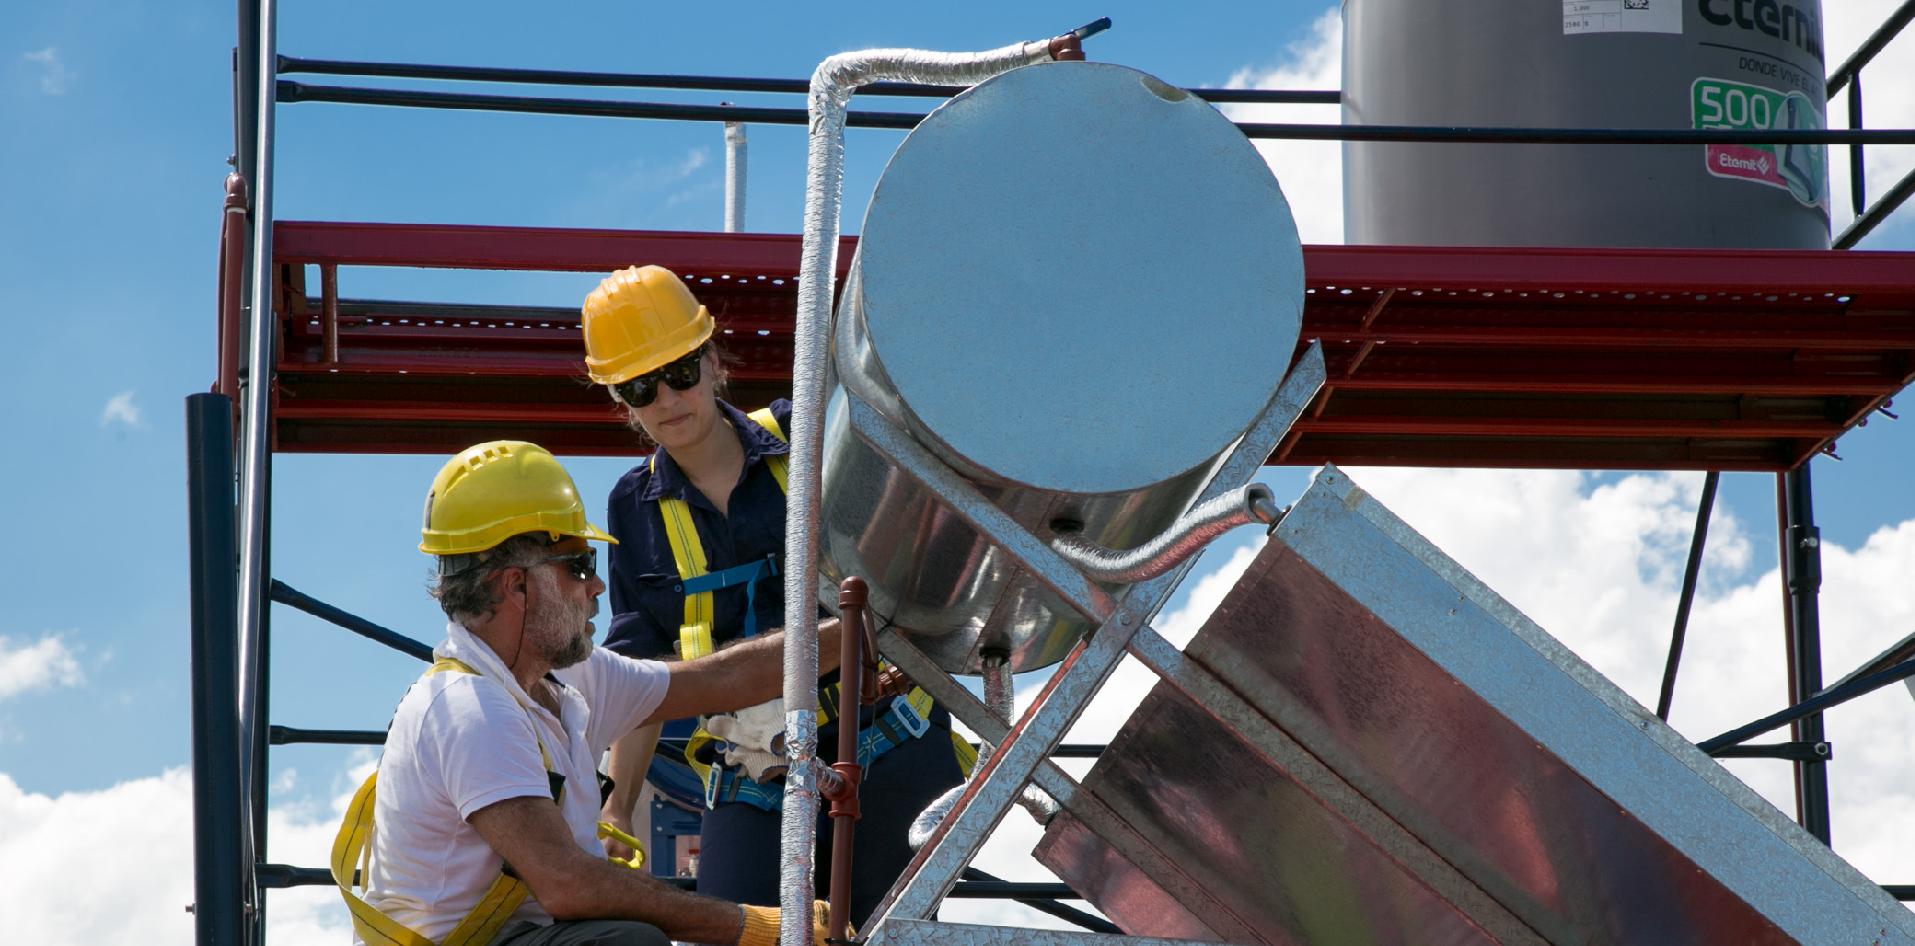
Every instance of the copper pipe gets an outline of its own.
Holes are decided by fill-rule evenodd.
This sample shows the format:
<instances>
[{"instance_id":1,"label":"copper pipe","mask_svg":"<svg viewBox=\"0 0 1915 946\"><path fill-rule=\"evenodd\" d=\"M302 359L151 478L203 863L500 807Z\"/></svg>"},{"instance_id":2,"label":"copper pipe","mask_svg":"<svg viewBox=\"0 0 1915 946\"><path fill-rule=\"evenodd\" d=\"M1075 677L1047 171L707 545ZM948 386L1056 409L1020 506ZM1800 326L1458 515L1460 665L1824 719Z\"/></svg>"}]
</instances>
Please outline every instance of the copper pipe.
<instances>
[{"instance_id":1,"label":"copper pipe","mask_svg":"<svg viewBox=\"0 0 1915 946\"><path fill-rule=\"evenodd\" d=\"M863 769L858 763L859 709L863 704L862 685L866 627L864 611L868 594L867 584L855 575L842 580L839 594L841 633L838 761L830 767L844 779L840 790L827 793L834 827L829 883L828 944L845 942L850 918L855 822L860 818L859 789Z\"/></svg>"},{"instance_id":2,"label":"copper pipe","mask_svg":"<svg viewBox=\"0 0 1915 946\"><path fill-rule=\"evenodd\" d=\"M246 231L248 205L246 180L236 172L228 175L225 182L225 196L220 239L218 314L218 362L215 391L238 402L238 370L243 348L242 287L244 253L248 243Z\"/></svg>"},{"instance_id":3,"label":"copper pipe","mask_svg":"<svg viewBox=\"0 0 1915 946\"><path fill-rule=\"evenodd\" d=\"M339 357L337 265L323 262L320 266L322 305L321 325L323 357L326 364L338 364Z\"/></svg>"}]
</instances>

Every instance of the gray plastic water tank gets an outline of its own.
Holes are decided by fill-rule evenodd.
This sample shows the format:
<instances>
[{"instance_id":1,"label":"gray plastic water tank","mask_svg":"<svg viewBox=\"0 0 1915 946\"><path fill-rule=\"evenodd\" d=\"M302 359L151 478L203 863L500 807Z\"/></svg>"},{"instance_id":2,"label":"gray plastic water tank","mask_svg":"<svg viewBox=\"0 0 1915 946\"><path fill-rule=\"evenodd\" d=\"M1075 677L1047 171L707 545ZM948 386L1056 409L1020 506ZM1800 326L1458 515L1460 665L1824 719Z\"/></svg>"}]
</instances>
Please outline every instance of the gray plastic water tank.
<instances>
[{"instance_id":1,"label":"gray plastic water tank","mask_svg":"<svg viewBox=\"0 0 1915 946\"><path fill-rule=\"evenodd\" d=\"M1476 0L1467 4L1406 0L1344 0L1343 119L1347 124L1588 128L1824 128L1825 76L1820 0ZM1424 245L1675 246L1681 247L1826 248L1830 240L1825 146L1466 144L1348 142L1344 146L1346 240L1351 243Z\"/></svg>"}]
</instances>

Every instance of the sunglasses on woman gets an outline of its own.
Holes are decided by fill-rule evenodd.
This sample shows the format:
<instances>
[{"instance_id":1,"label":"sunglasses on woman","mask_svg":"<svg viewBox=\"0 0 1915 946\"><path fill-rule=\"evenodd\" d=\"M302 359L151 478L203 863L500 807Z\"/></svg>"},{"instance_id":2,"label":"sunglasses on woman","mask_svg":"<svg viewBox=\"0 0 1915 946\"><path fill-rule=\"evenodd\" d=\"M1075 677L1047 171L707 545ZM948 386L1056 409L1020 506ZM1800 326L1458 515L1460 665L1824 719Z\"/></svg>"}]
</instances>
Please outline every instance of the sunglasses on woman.
<instances>
[{"instance_id":1,"label":"sunglasses on woman","mask_svg":"<svg viewBox=\"0 0 1915 946\"><path fill-rule=\"evenodd\" d=\"M657 395L658 385L662 382L677 391L689 390L701 381L702 361L706 348L702 345L690 353L659 368L611 386L614 396L622 403L632 408L643 408L653 403Z\"/></svg>"}]
</instances>

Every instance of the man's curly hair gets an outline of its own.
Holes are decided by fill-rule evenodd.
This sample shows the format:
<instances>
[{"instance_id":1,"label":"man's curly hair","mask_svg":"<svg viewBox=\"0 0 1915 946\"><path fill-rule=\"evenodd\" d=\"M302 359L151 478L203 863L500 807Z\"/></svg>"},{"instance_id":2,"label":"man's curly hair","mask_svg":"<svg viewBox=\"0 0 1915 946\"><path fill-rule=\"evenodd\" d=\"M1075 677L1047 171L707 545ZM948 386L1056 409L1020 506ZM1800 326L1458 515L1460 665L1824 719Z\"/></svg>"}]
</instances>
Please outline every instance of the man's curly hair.
<instances>
[{"instance_id":1,"label":"man's curly hair","mask_svg":"<svg viewBox=\"0 0 1915 946\"><path fill-rule=\"evenodd\" d=\"M474 553L439 556L437 572L429 579L429 591L452 621L466 627L488 618L501 600L490 584L491 577L503 568L536 566L545 556L545 552L556 540L546 532L530 532L512 536L490 549Z\"/></svg>"}]
</instances>

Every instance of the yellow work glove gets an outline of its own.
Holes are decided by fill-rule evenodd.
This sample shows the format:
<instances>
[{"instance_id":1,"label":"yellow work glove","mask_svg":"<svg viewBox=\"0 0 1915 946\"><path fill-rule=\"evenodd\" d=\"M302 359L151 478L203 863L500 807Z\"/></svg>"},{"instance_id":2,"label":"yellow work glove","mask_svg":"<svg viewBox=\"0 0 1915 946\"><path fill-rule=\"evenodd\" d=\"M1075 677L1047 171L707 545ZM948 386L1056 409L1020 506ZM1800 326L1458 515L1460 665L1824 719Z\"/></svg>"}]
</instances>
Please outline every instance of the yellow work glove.
<instances>
[{"instance_id":1,"label":"yellow work glove","mask_svg":"<svg viewBox=\"0 0 1915 946\"><path fill-rule=\"evenodd\" d=\"M747 905L740 905L743 912L743 925L737 946L778 946L781 913L778 908ZM828 927L829 907L826 901L814 899L812 941L817 946L824 946ZM856 932L848 929L847 936L854 936Z\"/></svg>"}]
</instances>

